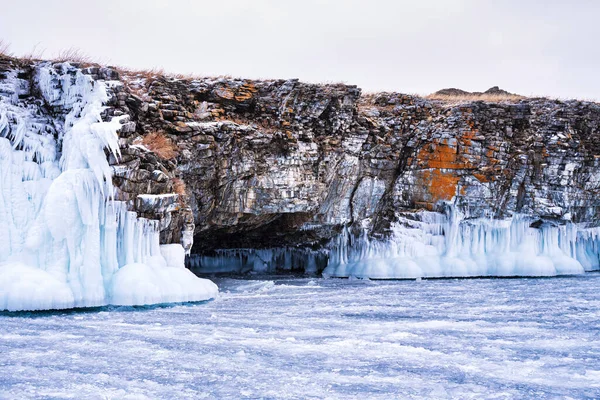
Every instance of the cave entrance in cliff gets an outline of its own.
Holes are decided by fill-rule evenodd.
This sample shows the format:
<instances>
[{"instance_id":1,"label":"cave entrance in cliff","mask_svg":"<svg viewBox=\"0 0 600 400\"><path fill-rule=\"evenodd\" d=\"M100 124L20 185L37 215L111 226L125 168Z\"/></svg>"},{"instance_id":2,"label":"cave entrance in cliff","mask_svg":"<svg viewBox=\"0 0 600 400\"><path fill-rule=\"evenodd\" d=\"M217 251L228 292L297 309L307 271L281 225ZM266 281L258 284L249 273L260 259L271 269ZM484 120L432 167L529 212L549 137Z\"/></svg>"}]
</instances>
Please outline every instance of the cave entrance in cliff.
<instances>
[{"instance_id":1,"label":"cave entrance in cliff","mask_svg":"<svg viewBox=\"0 0 600 400\"><path fill-rule=\"evenodd\" d=\"M303 228L314 217L309 213L284 213L280 214L254 215L243 215L233 227L210 230L196 234L191 254L187 259L189 268L198 275L225 274L303 274L312 275L319 274L327 267L329 255L323 248L323 234L329 239L334 232L317 233Z\"/></svg>"},{"instance_id":2,"label":"cave entrance in cliff","mask_svg":"<svg viewBox=\"0 0 600 400\"><path fill-rule=\"evenodd\" d=\"M188 265L192 272L200 276L221 274L228 275L251 275L255 274L266 275L280 275L284 274L299 275L318 275L326 268L328 261L328 256L326 252L303 249L287 248L254 249L219 249L207 254L192 254L188 259Z\"/></svg>"}]
</instances>

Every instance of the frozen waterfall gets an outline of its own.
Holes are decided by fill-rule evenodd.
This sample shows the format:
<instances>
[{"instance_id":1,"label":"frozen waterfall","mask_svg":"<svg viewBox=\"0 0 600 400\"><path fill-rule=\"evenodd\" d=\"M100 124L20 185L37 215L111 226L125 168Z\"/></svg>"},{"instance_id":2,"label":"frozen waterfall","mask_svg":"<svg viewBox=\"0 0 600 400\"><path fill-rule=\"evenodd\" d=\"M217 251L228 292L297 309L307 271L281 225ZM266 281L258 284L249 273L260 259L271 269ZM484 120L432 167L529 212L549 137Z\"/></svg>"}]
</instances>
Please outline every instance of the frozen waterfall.
<instances>
[{"instance_id":1,"label":"frozen waterfall","mask_svg":"<svg viewBox=\"0 0 600 400\"><path fill-rule=\"evenodd\" d=\"M600 269L600 228L586 228L570 222L560 225L546 222L534 227L530 226L537 220L519 215L504 220L486 219L467 219L451 205L447 214L423 211L402 217L393 227L391 237L383 241L370 240L365 234L358 238L354 237L346 230L334 241L325 275L343 277L350 276L389 279L397 278L442 277L510 276L551 276L577 274Z\"/></svg>"},{"instance_id":2,"label":"frozen waterfall","mask_svg":"<svg viewBox=\"0 0 600 400\"><path fill-rule=\"evenodd\" d=\"M0 83L0 225L0 310L38 310L108 305L135 305L206 300L216 296L217 288L212 282L198 278L184 267L184 251L181 245L160 245L158 222L137 217L135 212L128 211L125 202L113 201L112 170L105 154L105 149L117 156L119 152L117 131L120 126L119 118L103 123L101 113L108 98L107 86L118 82L96 81L68 63L61 64L39 63L36 68L33 84L44 100L24 100L19 97L30 92L29 81L18 78L16 70ZM53 119L50 114L63 116Z\"/></svg>"}]
</instances>

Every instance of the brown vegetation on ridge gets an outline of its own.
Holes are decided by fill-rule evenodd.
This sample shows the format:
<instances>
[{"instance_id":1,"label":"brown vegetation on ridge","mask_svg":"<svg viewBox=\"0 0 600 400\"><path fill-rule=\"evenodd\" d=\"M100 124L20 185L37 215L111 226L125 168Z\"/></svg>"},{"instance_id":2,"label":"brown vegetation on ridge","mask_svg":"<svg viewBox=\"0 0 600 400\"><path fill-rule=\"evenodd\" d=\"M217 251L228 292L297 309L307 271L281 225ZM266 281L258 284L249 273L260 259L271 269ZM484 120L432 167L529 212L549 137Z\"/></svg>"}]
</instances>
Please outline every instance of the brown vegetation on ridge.
<instances>
[{"instance_id":1,"label":"brown vegetation on ridge","mask_svg":"<svg viewBox=\"0 0 600 400\"><path fill-rule=\"evenodd\" d=\"M159 156L159 157L167 160L175 158L178 154L177 148L171 139L167 137L164 133L160 132L153 132L146 135L142 138L141 142L146 148Z\"/></svg>"}]
</instances>

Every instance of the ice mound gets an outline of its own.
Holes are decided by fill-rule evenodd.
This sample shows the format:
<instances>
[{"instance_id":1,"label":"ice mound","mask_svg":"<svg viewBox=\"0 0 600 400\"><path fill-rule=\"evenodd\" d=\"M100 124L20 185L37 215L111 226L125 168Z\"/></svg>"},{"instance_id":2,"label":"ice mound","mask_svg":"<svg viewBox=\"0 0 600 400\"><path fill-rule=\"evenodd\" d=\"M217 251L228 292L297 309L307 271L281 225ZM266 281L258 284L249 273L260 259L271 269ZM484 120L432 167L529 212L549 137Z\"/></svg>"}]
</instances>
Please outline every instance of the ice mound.
<instances>
[{"instance_id":1,"label":"ice mound","mask_svg":"<svg viewBox=\"0 0 600 400\"><path fill-rule=\"evenodd\" d=\"M32 267L19 263L5 263L0 266L0 310L16 311L21 310L34 310L57 309L71 308L75 305L73 293L67 283L59 280L47 272L38 268Z\"/></svg>"},{"instance_id":2,"label":"ice mound","mask_svg":"<svg viewBox=\"0 0 600 400\"><path fill-rule=\"evenodd\" d=\"M217 296L217 287L210 281L198 278L184 268L185 251L180 244L160 246L158 221L138 218L135 212L128 211L125 203L113 201L112 169L108 163L105 150L119 156L118 134L119 118L105 123L100 116L108 99L106 88L109 82L96 81L68 63L60 64L41 63L36 66L35 85L45 102L43 106L20 102L19 95L29 93L28 82L18 79L16 70L11 72L3 84L0 100L0 237L0 310L36 310L96 306L111 304L134 305L208 300ZM65 118L51 118L43 111L47 106Z\"/></svg>"},{"instance_id":3,"label":"ice mound","mask_svg":"<svg viewBox=\"0 0 600 400\"><path fill-rule=\"evenodd\" d=\"M193 273L184 268L167 268L137 263L126 265L118 270L113 276L110 289L111 295L110 303L116 305L140 305L164 303L197 301L206 299L206 294L210 298L214 298L218 292L217 286L209 280L197 278Z\"/></svg>"},{"instance_id":4,"label":"ice mound","mask_svg":"<svg viewBox=\"0 0 600 400\"><path fill-rule=\"evenodd\" d=\"M160 252L166 263L166 266L170 267L179 268L185 268L185 251L182 245L176 244L168 244L160 246Z\"/></svg>"}]
</instances>

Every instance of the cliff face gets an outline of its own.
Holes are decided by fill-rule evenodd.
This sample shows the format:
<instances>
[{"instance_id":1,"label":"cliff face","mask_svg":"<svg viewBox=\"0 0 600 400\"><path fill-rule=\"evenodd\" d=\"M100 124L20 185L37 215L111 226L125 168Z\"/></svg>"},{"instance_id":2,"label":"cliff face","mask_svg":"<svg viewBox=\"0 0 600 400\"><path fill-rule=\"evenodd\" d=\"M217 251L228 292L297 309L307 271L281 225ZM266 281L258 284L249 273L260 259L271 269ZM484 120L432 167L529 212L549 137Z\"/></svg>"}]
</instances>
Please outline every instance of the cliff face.
<instances>
[{"instance_id":1,"label":"cliff face","mask_svg":"<svg viewBox=\"0 0 600 400\"><path fill-rule=\"evenodd\" d=\"M123 84L112 86L106 116L127 115L120 132L122 158L111 160L119 199L126 200L139 215L161 220L161 242L182 244L192 253L191 264L201 272L290 269L320 271L339 276L355 275L390 277L419 276L445 276L444 268L455 269L449 275L475 275L488 273L448 261L468 254L474 265L484 263L500 275L521 274L515 260L510 266L491 265L474 255L488 255L495 249L521 255L520 241L536 248L534 264L544 263L559 253L588 269L598 268L597 238L600 180L600 105L591 102L532 99L495 103L479 101L451 104L395 93L364 94L355 86L306 84L293 79L260 81L226 78L177 78L91 67L85 72L96 77L106 73ZM393 272L365 271L365 265L381 259L394 260ZM167 156L146 140L151 135L159 136L170 150ZM434 257L435 268L427 273L420 257ZM576 271L573 263L562 269L555 265L555 273ZM418 268L424 270L406 275L401 268ZM165 194L149 201L143 194Z\"/></svg>"},{"instance_id":2,"label":"cliff face","mask_svg":"<svg viewBox=\"0 0 600 400\"><path fill-rule=\"evenodd\" d=\"M188 198L195 222L193 255L212 255L219 249L238 249L230 252L217 251L221 259L196 256L197 266L218 269L229 263L241 268L257 268L250 252L269 268L285 266L322 269L332 259L328 249L337 248L341 236L387 240L394 228L411 220L423 220L421 210L440 213L448 218L459 215L462 224L477 219L504 220L519 216L529 217L528 227L538 229L547 226L596 226L599 214L597 197L600 181L600 105L591 102L526 99L511 103L471 102L453 105L395 93L384 93L362 96L358 87L345 85L310 85L295 80L257 81L222 78L187 80L160 78L138 80L126 77L133 90L147 96L130 109L137 119L137 132L162 131L177 144L176 168L186 185ZM259 254L246 249L287 248L287 255ZM298 249L314 250L312 261L298 256Z\"/></svg>"}]
</instances>

